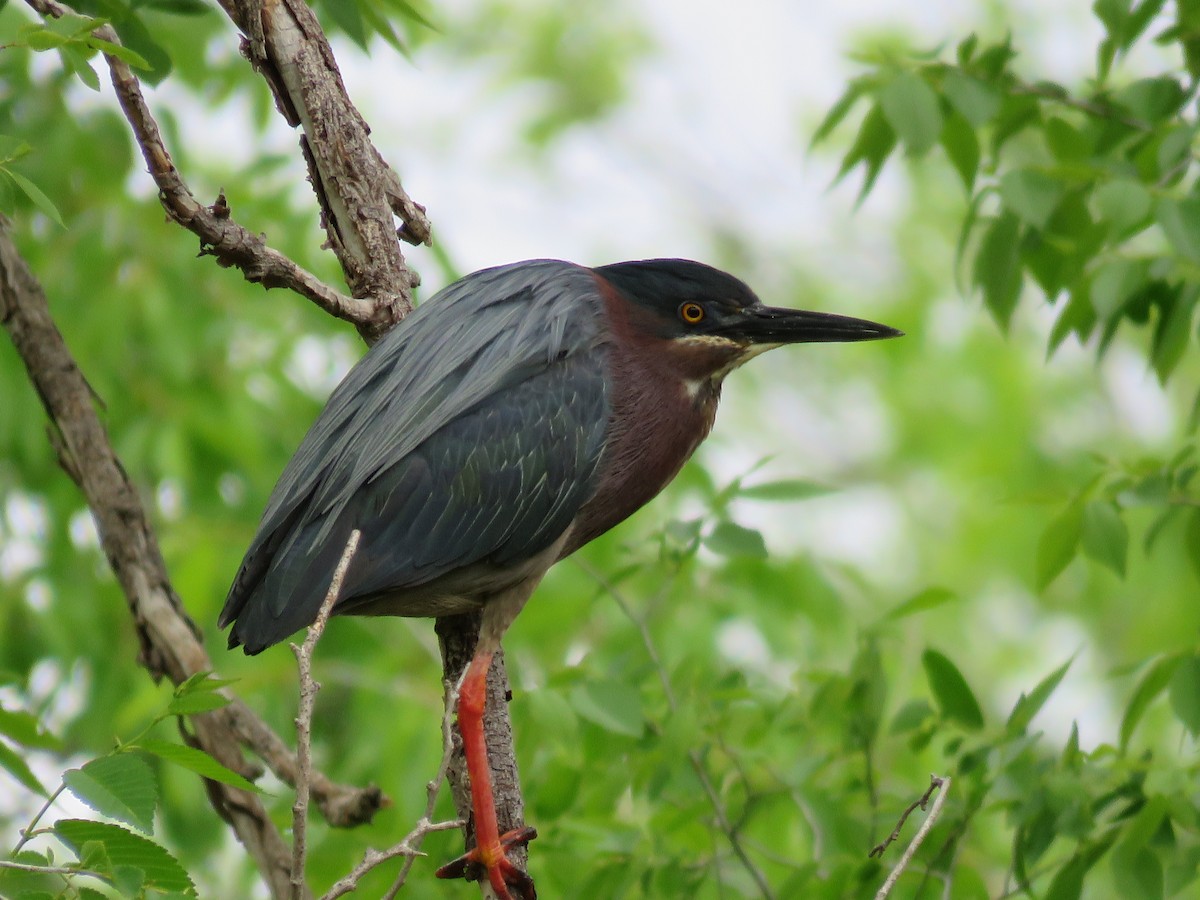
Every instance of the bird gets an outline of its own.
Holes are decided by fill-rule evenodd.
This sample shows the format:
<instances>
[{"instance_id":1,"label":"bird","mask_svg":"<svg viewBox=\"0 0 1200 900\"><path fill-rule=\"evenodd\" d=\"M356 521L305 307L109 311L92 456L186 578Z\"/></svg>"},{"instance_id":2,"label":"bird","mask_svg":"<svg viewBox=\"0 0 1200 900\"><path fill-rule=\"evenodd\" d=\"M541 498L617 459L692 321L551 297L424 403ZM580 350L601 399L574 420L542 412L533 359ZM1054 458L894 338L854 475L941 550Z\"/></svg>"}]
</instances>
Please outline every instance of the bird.
<instances>
[{"instance_id":1,"label":"bird","mask_svg":"<svg viewBox=\"0 0 1200 900\"><path fill-rule=\"evenodd\" d=\"M338 384L279 479L226 598L218 626L230 626L229 645L255 655L314 621L352 530L362 537L346 573L332 614L435 617L480 613L479 642L458 686L457 720L467 758L476 848L438 874L462 874L464 861L480 864L499 900L536 897L531 877L506 857L505 849L529 834L498 834L483 727L487 671L504 635L549 568L630 516L669 484L712 429L724 377L754 356L791 343L873 341L903 334L895 328L846 315L766 306L741 279L711 266L685 259L648 259L591 267L546 258L476 271L439 291L378 340Z\"/></svg>"}]
</instances>

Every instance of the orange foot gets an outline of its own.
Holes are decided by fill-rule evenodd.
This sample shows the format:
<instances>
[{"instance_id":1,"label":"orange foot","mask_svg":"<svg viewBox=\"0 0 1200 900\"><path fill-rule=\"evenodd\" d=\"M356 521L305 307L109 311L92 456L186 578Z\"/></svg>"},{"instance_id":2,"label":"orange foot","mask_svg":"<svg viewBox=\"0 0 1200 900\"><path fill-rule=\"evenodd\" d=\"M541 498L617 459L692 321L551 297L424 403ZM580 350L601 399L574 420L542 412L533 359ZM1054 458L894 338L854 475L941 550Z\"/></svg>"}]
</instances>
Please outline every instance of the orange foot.
<instances>
[{"instance_id":1,"label":"orange foot","mask_svg":"<svg viewBox=\"0 0 1200 900\"><path fill-rule=\"evenodd\" d=\"M509 860L506 854L511 847L526 844L537 836L536 828L527 826L501 834L495 847L482 849L477 846L465 854L436 870L436 877L445 879L466 877L469 871L478 865L486 868L489 881L499 900L513 900L511 887L519 900L536 900L536 893L532 878Z\"/></svg>"}]
</instances>

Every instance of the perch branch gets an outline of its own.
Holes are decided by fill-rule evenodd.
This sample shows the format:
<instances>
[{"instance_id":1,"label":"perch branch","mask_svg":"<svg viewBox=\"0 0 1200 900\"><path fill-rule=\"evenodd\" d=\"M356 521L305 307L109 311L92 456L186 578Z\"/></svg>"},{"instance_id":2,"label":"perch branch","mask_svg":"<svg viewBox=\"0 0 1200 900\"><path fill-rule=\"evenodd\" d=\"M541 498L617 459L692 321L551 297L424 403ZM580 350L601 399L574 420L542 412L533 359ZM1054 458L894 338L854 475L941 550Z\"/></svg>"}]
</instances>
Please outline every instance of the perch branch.
<instances>
[{"instance_id":1,"label":"perch branch","mask_svg":"<svg viewBox=\"0 0 1200 900\"><path fill-rule=\"evenodd\" d=\"M356 300L334 290L286 256L268 245L262 236L251 232L233 220L224 193L209 207L197 200L174 165L136 77L127 63L106 53L105 58L117 97L159 193L159 199L170 218L199 237L201 254L213 256L221 266L239 269L248 281L270 288L288 288L313 302L332 315L358 325L374 322L375 311L370 301ZM56 0L26 0L42 16L57 18L75 11ZM111 25L104 25L92 32L95 36L115 44L122 43Z\"/></svg>"},{"instance_id":2,"label":"perch branch","mask_svg":"<svg viewBox=\"0 0 1200 900\"><path fill-rule=\"evenodd\" d=\"M312 656L340 594L347 570L357 549L362 532L355 528L350 535L342 555L334 571L329 589L313 624L308 627L304 641L301 645L291 644L291 648L297 659L300 696L298 713L296 718L297 738L297 764L296 795L293 807L293 838L291 878L292 900L299 900L305 889L305 869L307 826L311 773L311 726L316 695L321 685L312 677Z\"/></svg>"},{"instance_id":3,"label":"perch branch","mask_svg":"<svg viewBox=\"0 0 1200 900\"><path fill-rule=\"evenodd\" d=\"M898 839L908 817L918 808L924 810L934 792L938 790L938 795L924 822L875 896L875 900L886 900L941 814L951 783L951 777L932 775L930 785L924 794L906 808L892 832L884 841L871 850L869 856L873 858L882 855L891 843Z\"/></svg>"}]
</instances>

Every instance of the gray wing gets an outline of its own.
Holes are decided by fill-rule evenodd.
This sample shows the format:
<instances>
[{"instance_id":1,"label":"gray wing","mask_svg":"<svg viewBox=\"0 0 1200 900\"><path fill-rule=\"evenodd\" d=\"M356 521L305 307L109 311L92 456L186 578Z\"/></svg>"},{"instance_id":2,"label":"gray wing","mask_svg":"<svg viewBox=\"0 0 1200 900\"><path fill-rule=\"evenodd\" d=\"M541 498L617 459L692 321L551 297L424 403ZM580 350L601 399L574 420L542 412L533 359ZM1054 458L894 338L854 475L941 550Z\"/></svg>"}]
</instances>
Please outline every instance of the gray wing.
<instances>
[{"instance_id":1,"label":"gray wing","mask_svg":"<svg viewBox=\"0 0 1200 900\"><path fill-rule=\"evenodd\" d=\"M548 547L565 530L590 493L606 434L609 409L599 320L602 302L590 271L567 263L543 261L483 271L456 283L420 307L373 348L337 388L282 475L232 587L220 618L221 627L234 621L229 643L255 653L313 621L352 528L362 529L361 546L347 575L337 612L349 612L379 594L420 586L456 569L482 562L501 568Z\"/></svg>"}]
</instances>

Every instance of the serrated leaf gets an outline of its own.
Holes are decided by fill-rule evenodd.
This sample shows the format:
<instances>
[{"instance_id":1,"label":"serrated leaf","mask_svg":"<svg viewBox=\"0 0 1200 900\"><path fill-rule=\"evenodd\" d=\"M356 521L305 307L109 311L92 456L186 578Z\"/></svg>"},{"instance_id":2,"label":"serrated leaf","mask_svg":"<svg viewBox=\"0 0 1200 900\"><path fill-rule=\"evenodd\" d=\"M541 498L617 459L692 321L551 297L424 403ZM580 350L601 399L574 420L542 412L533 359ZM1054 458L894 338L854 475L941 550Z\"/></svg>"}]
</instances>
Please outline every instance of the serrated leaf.
<instances>
[{"instance_id":1,"label":"serrated leaf","mask_svg":"<svg viewBox=\"0 0 1200 900\"><path fill-rule=\"evenodd\" d=\"M257 793L262 793L261 789L237 773L225 767L203 751L182 745L164 741L148 739L138 743L134 749L141 749L168 762L182 767L212 780Z\"/></svg>"},{"instance_id":2,"label":"serrated leaf","mask_svg":"<svg viewBox=\"0 0 1200 900\"><path fill-rule=\"evenodd\" d=\"M771 501L795 501L808 499L833 493L834 489L818 483L799 479L785 479L754 485L744 485L739 488L738 495L748 499Z\"/></svg>"},{"instance_id":3,"label":"serrated leaf","mask_svg":"<svg viewBox=\"0 0 1200 900\"><path fill-rule=\"evenodd\" d=\"M1000 195L1006 207L1016 213L1019 218L1040 230L1044 229L1063 195L1063 186L1060 181L1040 171L1033 169L1019 169L1006 172L1001 178L999 184Z\"/></svg>"},{"instance_id":4,"label":"serrated leaf","mask_svg":"<svg viewBox=\"0 0 1200 900\"><path fill-rule=\"evenodd\" d=\"M1036 564L1036 585L1039 590L1043 590L1062 572L1075 556L1081 535L1083 514L1081 504L1071 503L1063 512L1048 524L1038 542Z\"/></svg>"},{"instance_id":5,"label":"serrated leaf","mask_svg":"<svg viewBox=\"0 0 1200 900\"><path fill-rule=\"evenodd\" d=\"M729 557L746 556L758 558L766 558L768 554L762 534L756 530L750 529L729 521L723 521L716 524L710 533L703 541L705 547L715 553Z\"/></svg>"},{"instance_id":6,"label":"serrated leaf","mask_svg":"<svg viewBox=\"0 0 1200 900\"><path fill-rule=\"evenodd\" d=\"M1087 557L1111 569L1121 577L1125 577L1129 539L1129 531L1115 504L1108 501L1091 501L1084 507L1081 532L1082 545Z\"/></svg>"},{"instance_id":7,"label":"serrated leaf","mask_svg":"<svg viewBox=\"0 0 1200 900\"><path fill-rule=\"evenodd\" d=\"M922 654L922 663L932 692L943 717L956 722L969 730L980 730L984 724L982 709L962 674L950 659L936 650L928 649Z\"/></svg>"},{"instance_id":8,"label":"serrated leaf","mask_svg":"<svg viewBox=\"0 0 1200 900\"><path fill-rule=\"evenodd\" d=\"M945 587L933 586L924 589L913 595L893 608L885 614L884 621L892 621L942 606L960 599L959 595Z\"/></svg>"},{"instance_id":9,"label":"serrated leaf","mask_svg":"<svg viewBox=\"0 0 1200 900\"><path fill-rule=\"evenodd\" d=\"M18 187L44 214L61 227L66 227L59 212L51 200L30 180L16 171L6 170L7 174L11 177Z\"/></svg>"},{"instance_id":10,"label":"serrated leaf","mask_svg":"<svg viewBox=\"0 0 1200 900\"><path fill-rule=\"evenodd\" d=\"M91 808L105 816L122 821L148 834L153 832L153 819L158 797L158 787L154 772L144 759L134 753L118 753L90 761L81 768L67 770L62 779L72 793Z\"/></svg>"},{"instance_id":11,"label":"serrated leaf","mask_svg":"<svg viewBox=\"0 0 1200 900\"><path fill-rule=\"evenodd\" d=\"M1138 724L1149 706L1161 692L1167 688L1182 657L1179 653L1160 657L1153 662L1139 681L1124 712L1120 727L1120 748L1125 751Z\"/></svg>"},{"instance_id":12,"label":"serrated leaf","mask_svg":"<svg viewBox=\"0 0 1200 900\"><path fill-rule=\"evenodd\" d=\"M1168 695L1171 706L1177 716L1193 736L1200 735L1200 655L1193 655L1180 660L1173 673L1168 686Z\"/></svg>"},{"instance_id":13,"label":"serrated leaf","mask_svg":"<svg viewBox=\"0 0 1200 900\"><path fill-rule=\"evenodd\" d=\"M1003 331L1007 329L1020 294L1022 279L1019 251L1020 225L1018 217L1009 211L992 220L986 230L975 259L973 270L973 281L981 290L985 305Z\"/></svg>"},{"instance_id":14,"label":"serrated leaf","mask_svg":"<svg viewBox=\"0 0 1200 900\"><path fill-rule=\"evenodd\" d=\"M636 689L617 681L589 681L575 687L570 694L570 704L579 717L591 722L608 731L636 738L642 737L644 729L644 718L642 712L640 695Z\"/></svg>"},{"instance_id":15,"label":"serrated leaf","mask_svg":"<svg viewBox=\"0 0 1200 900\"><path fill-rule=\"evenodd\" d=\"M923 78L913 72L900 72L884 86L879 95L880 105L891 127L905 144L910 155L919 156L927 152L938 140L942 131L942 117L936 94Z\"/></svg>"},{"instance_id":16,"label":"serrated leaf","mask_svg":"<svg viewBox=\"0 0 1200 900\"><path fill-rule=\"evenodd\" d=\"M1067 660L1064 664L1044 678L1028 695L1022 694L1015 705L1006 724L1006 732L1013 736L1024 734L1028 726L1061 682L1073 662L1073 658Z\"/></svg>"},{"instance_id":17,"label":"serrated leaf","mask_svg":"<svg viewBox=\"0 0 1200 900\"><path fill-rule=\"evenodd\" d=\"M3 741L0 741L0 767L5 770L29 790L44 797L49 796L47 792L23 758Z\"/></svg>"},{"instance_id":18,"label":"serrated leaf","mask_svg":"<svg viewBox=\"0 0 1200 900\"><path fill-rule=\"evenodd\" d=\"M166 709L168 714L177 716L190 715L207 712L222 708L230 702L228 698L221 694L210 692L195 692L174 697Z\"/></svg>"},{"instance_id":19,"label":"serrated leaf","mask_svg":"<svg viewBox=\"0 0 1200 900\"><path fill-rule=\"evenodd\" d=\"M185 869L164 847L119 825L76 819L68 819L55 822L54 833L79 855L87 843L94 841L102 845L114 868L128 866L143 873L145 887L195 896L195 888Z\"/></svg>"},{"instance_id":20,"label":"serrated leaf","mask_svg":"<svg viewBox=\"0 0 1200 900\"><path fill-rule=\"evenodd\" d=\"M1200 198L1192 197L1180 200L1164 197L1159 200L1156 210L1156 218L1175 251L1192 263L1200 264Z\"/></svg>"}]
</instances>

